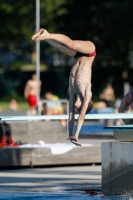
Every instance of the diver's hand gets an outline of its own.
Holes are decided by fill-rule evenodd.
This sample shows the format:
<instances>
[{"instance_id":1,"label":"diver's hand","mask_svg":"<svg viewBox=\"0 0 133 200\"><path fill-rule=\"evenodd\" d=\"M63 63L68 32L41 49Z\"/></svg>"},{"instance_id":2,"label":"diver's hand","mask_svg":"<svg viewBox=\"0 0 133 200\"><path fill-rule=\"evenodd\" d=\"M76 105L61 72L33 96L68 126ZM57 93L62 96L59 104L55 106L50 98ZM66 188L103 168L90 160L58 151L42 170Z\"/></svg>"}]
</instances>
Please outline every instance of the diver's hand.
<instances>
[{"instance_id":1,"label":"diver's hand","mask_svg":"<svg viewBox=\"0 0 133 200\"><path fill-rule=\"evenodd\" d=\"M37 41L49 39L50 34L46 29L42 29L42 27L37 33L32 36L32 40Z\"/></svg>"}]
</instances>

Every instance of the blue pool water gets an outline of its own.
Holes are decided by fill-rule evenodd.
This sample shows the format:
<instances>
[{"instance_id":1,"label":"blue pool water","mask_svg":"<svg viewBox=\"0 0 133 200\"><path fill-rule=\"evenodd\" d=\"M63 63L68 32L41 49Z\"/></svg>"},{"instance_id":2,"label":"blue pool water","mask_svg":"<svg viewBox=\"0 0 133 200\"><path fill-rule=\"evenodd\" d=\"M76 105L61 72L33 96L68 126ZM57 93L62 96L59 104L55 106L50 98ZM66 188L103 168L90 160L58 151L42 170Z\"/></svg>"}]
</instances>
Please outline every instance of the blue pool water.
<instances>
[{"instance_id":1,"label":"blue pool water","mask_svg":"<svg viewBox=\"0 0 133 200\"><path fill-rule=\"evenodd\" d=\"M113 131L108 129L109 130L103 129L105 125L103 124L88 124L86 125L84 124L81 129L80 134L83 135L81 134L87 135L92 134L97 135L101 134L99 135L104 134L105 135L106 134L107 135L111 133L113 133ZM76 127L75 125L74 128L74 132L76 128Z\"/></svg>"},{"instance_id":2,"label":"blue pool water","mask_svg":"<svg viewBox=\"0 0 133 200\"><path fill-rule=\"evenodd\" d=\"M75 192L71 192L57 193L47 193L37 192L21 193L13 192L1 193L0 191L0 200L132 200L128 197L124 196L122 196L106 197L97 195L93 195L85 194L85 192L79 191Z\"/></svg>"}]
</instances>

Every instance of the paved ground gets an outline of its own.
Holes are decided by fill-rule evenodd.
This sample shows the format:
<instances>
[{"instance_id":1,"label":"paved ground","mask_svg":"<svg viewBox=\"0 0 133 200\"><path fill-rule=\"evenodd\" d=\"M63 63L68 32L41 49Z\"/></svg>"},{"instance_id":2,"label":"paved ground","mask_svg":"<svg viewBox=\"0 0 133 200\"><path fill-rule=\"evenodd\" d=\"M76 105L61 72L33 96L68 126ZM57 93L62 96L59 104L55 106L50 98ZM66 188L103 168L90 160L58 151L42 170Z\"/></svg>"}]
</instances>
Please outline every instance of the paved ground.
<instances>
[{"instance_id":1,"label":"paved ground","mask_svg":"<svg viewBox=\"0 0 133 200\"><path fill-rule=\"evenodd\" d=\"M101 188L101 167L100 165L96 166L69 166L61 167L43 168L13 169L0 170L0 192L10 191L12 192L16 191L17 192L27 192L31 191L36 192L52 192L70 190L81 190L85 189L87 190L92 189L96 189L100 190Z\"/></svg>"}]
</instances>

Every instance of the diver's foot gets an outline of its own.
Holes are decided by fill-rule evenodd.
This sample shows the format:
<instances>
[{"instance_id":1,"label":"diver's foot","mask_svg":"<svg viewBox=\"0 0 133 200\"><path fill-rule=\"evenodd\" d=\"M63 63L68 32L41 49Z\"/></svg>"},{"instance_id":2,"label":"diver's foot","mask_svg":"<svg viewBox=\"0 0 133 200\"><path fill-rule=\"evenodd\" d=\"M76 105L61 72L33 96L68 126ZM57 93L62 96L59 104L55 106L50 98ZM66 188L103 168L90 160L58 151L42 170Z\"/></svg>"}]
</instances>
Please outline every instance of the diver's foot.
<instances>
[{"instance_id":1,"label":"diver's foot","mask_svg":"<svg viewBox=\"0 0 133 200\"><path fill-rule=\"evenodd\" d=\"M81 142L80 144L77 138L73 136L69 136L71 137L69 138L71 142L77 146L82 146Z\"/></svg>"}]
</instances>

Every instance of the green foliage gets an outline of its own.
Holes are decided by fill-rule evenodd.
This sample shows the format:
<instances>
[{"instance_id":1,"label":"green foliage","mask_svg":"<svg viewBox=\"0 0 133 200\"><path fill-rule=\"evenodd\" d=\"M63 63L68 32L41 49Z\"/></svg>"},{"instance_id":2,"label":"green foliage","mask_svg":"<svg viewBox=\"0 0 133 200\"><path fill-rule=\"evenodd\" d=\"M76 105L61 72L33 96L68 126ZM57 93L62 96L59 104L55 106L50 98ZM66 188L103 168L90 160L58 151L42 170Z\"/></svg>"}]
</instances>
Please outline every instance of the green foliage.
<instances>
[{"instance_id":1,"label":"green foliage","mask_svg":"<svg viewBox=\"0 0 133 200\"><path fill-rule=\"evenodd\" d=\"M2 53L0 61L0 63L5 63L0 65L0 67L4 66L8 69L11 64L10 61L8 64L8 52L12 53L12 57L16 56L18 60L17 61L14 66L14 67L19 68L19 63L22 62L30 62L30 60L35 61L33 57L35 51L35 44L36 43L31 40L31 36L36 32L36 0L32 1L23 0L19 1L11 0L1 0L0 13L1 18L0 22L1 32L1 37L2 39L0 43L0 50ZM47 29L52 32L56 32L58 30L58 26L56 26L55 17L57 14L58 10L61 5L63 5L66 0L44 0L42 1L40 0L40 27L43 27ZM44 57L44 53L46 55L50 53L50 49L49 51L45 44L44 42L41 46L42 46L41 57ZM20 61L22 60L20 59L25 58L25 60ZM7 59L6 59L3 57L7 57ZM18 64L17 66L16 64L17 62Z\"/></svg>"},{"instance_id":2,"label":"green foliage","mask_svg":"<svg viewBox=\"0 0 133 200\"><path fill-rule=\"evenodd\" d=\"M19 1L11 0L1 0L1 4L0 8L1 18L0 22L1 32L1 36L4 40L8 40L16 41L20 41L25 40L31 42L31 37L34 32L35 32L35 5L36 1L31 1L23 0ZM54 18L58 9L59 6L61 6L65 0L42 0L44 1L40 1L41 7L41 11L40 9L41 15L41 26L45 27L51 31L55 31L56 27L54 22Z\"/></svg>"},{"instance_id":3,"label":"green foliage","mask_svg":"<svg viewBox=\"0 0 133 200\"><path fill-rule=\"evenodd\" d=\"M34 28L35 22L34 24L35 12L35 4L25 0L21 1L9 0L11 1L5 0L1 0L1 4L0 8L1 18L3 20L0 20L1 30L1 35L4 40L8 40L10 39L13 41L18 41L30 38L31 34L31 32Z\"/></svg>"},{"instance_id":4,"label":"green foliage","mask_svg":"<svg viewBox=\"0 0 133 200\"><path fill-rule=\"evenodd\" d=\"M129 66L128 59L129 52L133 47L133 31L132 27L133 21L133 11L132 13L133 1L131 0L124 0L120 1L108 0L109 1L101 0L88 1L82 0L83 1L77 0L68 0L62 9L66 9L66 13L56 19L59 28L61 32L63 32L68 35L74 39L81 39L90 40L94 42L96 46L97 50L97 60L96 64L102 66L115 66L126 68Z\"/></svg>"},{"instance_id":5,"label":"green foliage","mask_svg":"<svg viewBox=\"0 0 133 200\"><path fill-rule=\"evenodd\" d=\"M130 49L132 49L133 31L132 27L133 17L132 6L133 8L133 1L131 0L114 1L110 0L107 1L103 0L100 1L96 0L92 1L68 0L44 0L40 2L40 7L41 18L40 20L41 26L47 29L51 32L59 32L59 31L68 35L74 39L88 39L92 40L95 44L98 52L97 61L98 65L109 66L127 67L128 63L127 59L128 55ZM34 51L34 44L31 39L32 34L35 32L35 0L31 2L26 0L17 1L13 0L1 0L0 12L2 20L0 20L1 34L2 41L4 41L4 45L9 47L9 49L14 50L10 47L12 42L19 42L26 41L32 44L31 51ZM44 53L46 50L44 46Z\"/></svg>"},{"instance_id":6,"label":"green foliage","mask_svg":"<svg viewBox=\"0 0 133 200\"><path fill-rule=\"evenodd\" d=\"M128 57L133 49L133 31L132 27L133 21L133 13L132 9L133 5L133 0L123 0L119 1L113 0L68 0L40 0L41 9L40 7L41 18L40 21L41 27L48 29L49 32L64 33L73 39L90 40L94 42L96 46L97 54L94 66L98 68L102 66L111 68L110 75L111 77L113 66L116 71L119 67L122 71L124 68L129 71L129 62ZM7 51L14 52L21 57L25 53L29 57L35 50L35 42L31 41L31 37L35 32L35 0L31 1L23 0L19 1L13 0L0 0L0 14L1 18L0 23L1 31L0 29L1 36L0 49L3 53ZM14 79L12 84L9 80L3 80L0 75L1 81L1 93L4 94L4 93L14 95L18 87L18 82ZM45 55L53 54L54 51L52 47L52 50L49 45L42 41L41 46L41 57L44 63L45 59ZM58 86L63 89L68 83L68 75L66 78L65 69L59 69L58 77L64 80L62 86ZM32 67L30 63L26 64L27 60L22 62L20 58L15 64L10 67L14 68L19 68L23 65ZM98 74L94 73L93 78L101 81L101 76L100 71ZM64 70L64 75L60 76L61 70ZM71 70L67 68L68 71Z\"/></svg>"},{"instance_id":7,"label":"green foliage","mask_svg":"<svg viewBox=\"0 0 133 200\"><path fill-rule=\"evenodd\" d=\"M19 110L28 110L29 108L28 103L25 101L17 101L18 103ZM11 99L11 97L9 101L8 102L6 98L6 101L0 101L0 110L9 110L9 104Z\"/></svg>"},{"instance_id":8,"label":"green foliage","mask_svg":"<svg viewBox=\"0 0 133 200\"><path fill-rule=\"evenodd\" d=\"M68 1L66 0L42 0L44 1L40 1L40 21L41 27L43 27L47 29L51 32L55 32L59 30L55 20L56 16L58 16L58 13L61 12L62 7L65 3L66 2Z\"/></svg>"}]
</instances>

